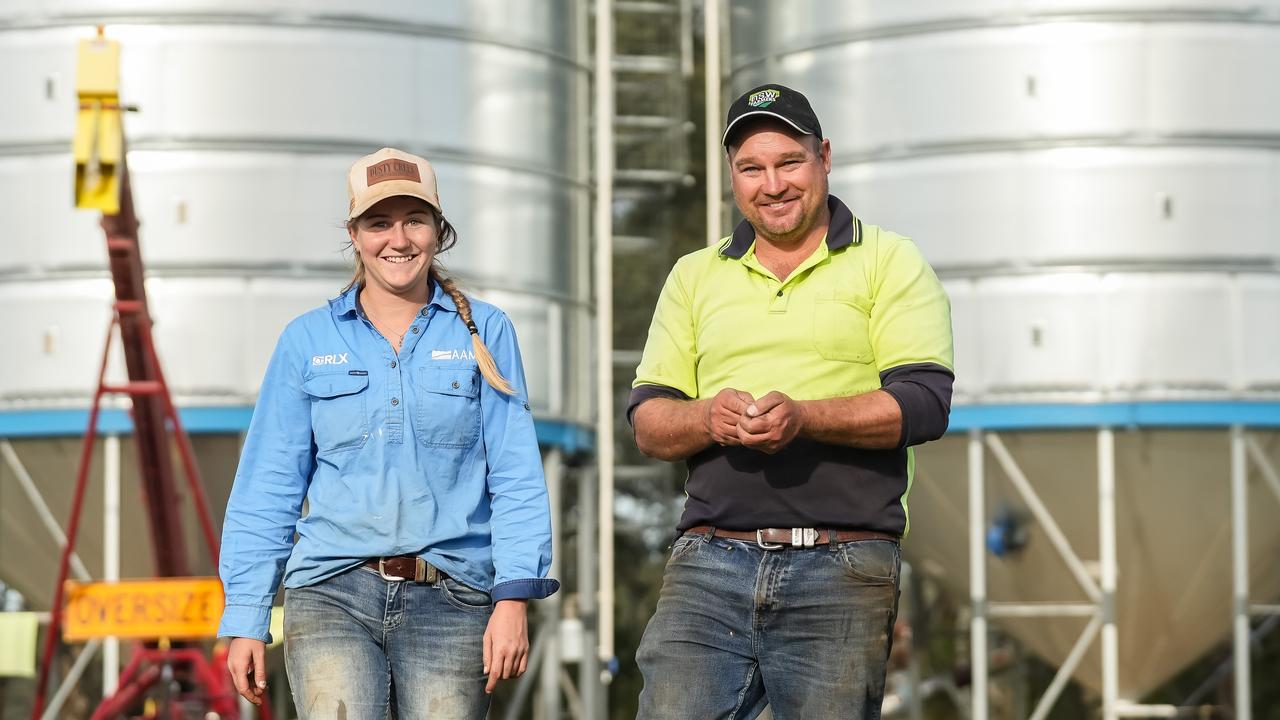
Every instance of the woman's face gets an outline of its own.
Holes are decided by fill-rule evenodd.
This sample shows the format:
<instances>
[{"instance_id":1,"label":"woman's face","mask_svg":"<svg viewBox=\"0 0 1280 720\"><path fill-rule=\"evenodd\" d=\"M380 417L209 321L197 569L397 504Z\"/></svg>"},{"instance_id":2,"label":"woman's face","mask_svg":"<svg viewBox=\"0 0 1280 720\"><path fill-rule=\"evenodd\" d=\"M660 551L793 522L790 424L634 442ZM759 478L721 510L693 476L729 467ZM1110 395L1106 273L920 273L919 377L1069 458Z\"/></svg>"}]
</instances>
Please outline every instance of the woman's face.
<instances>
[{"instance_id":1,"label":"woman's face","mask_svg":"<svg viewBox=\"0 0 1280 720\"><path fill-rule=\"evenodd\" d=\"M380 201L360 216L348 231L365 269L365 283L367 288L399 295L412 294L426 289L429 270L438 246L438 229L429 205L420 199L406 196L396 196Z\"/></svg>"}]
</instances>

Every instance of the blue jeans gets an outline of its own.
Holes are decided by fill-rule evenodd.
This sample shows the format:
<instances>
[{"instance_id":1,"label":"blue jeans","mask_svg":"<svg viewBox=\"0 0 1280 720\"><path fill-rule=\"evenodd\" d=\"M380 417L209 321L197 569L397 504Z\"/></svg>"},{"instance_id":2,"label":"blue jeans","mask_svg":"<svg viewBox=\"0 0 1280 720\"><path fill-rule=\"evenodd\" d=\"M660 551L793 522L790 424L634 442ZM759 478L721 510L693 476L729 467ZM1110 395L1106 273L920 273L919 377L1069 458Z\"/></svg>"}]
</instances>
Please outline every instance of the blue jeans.
<instances>
[{"instance_id":1,"label":"blue jeans","mask_svg":"<svg viewBox=\"0 0 1280 720\"><path fill-rule=\"evenodd\" d=\"M686 533L674 543L655 614L647 626L636 657L644 679L638 716L642 720L733 720L756 717L768 704L776 720L822 720L879 718L897 601L900 560L898 543L874 539L806 548L767 550L749 542Z\"/></svg>"},{"instance_id":2,"label":"blue jeans","mask_svg":"<svg viewBox=\"0 0 1280 720\"><path fill-rule=\"evenodd\" d=\"M489 595L446 578L434 584L383 580L374 569L359 567L312 586L285 590L285 656L287 673L300 720L415 718L447 720L481 720L490 706L483 669L483 637L492 609Z\"/></svg>"}]
</instances>

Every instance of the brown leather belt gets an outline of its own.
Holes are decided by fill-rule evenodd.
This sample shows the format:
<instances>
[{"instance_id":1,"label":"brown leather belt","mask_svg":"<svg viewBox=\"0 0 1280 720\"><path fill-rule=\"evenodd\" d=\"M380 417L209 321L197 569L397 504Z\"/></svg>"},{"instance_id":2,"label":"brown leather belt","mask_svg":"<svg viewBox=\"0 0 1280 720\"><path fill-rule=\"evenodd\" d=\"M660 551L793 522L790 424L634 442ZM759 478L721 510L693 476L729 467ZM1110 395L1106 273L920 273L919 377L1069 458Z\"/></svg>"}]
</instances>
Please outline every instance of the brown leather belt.
<instances>
[{"instance_id":1,"label":"brown leather belt","mask_svg":"<svg viewBox=\"0 0 1280 720\"><path fill-rule=\"evenodd\" d=\"M890 534L873 531L847 530L831 530L808 528L766 528L742 531L722 529L707 525L698 525L685 530L685 534L712 534L713 536L754 542L762 548L770 550L792 547L811 547L818 545L866 540L880 540L899 542L899 537Z\"/></svg>"},{"instance_id":2,"label":"brown leather belt","mask_svg":"<svg viewBox=\"0 0 1280 720\"><path fill-rule=\"evenodd\" d=\"M409 581L432 584L436 583L444 574L439 569L427 562L422 557L404 555L387 557L373 558L365 562L364 566L375 569L384 580L393 581Z\"/></svg>"}]
</instances>

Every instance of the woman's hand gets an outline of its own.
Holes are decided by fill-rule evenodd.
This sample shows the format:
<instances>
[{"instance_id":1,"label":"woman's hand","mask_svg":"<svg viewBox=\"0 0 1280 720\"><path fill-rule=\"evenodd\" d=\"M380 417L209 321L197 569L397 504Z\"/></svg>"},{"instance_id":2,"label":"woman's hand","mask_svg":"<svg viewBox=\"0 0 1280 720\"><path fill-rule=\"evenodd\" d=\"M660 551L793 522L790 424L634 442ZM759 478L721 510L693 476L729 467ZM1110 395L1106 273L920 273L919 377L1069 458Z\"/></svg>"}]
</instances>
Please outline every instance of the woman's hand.
<instances>
[{"instance_id":1,"label":"woman's hand","mask_svg":"<svg viewBox=\"0 0 1280 720\"><path fill-rule=\"evenodd\" d=\"M265 664L265 643L258 639L237 637L232 639L228 652L228 665L235 687L239 694L254 705L261 705L263 695L267 686L267 676Z\"/></svg>"},{"instance_id":2,"label":"woman's hand","mask_svg":"<svg viewBox=\"0 0 1280 720\"><path fill-rule=\"evenodd\" d=\"M501 600L496 603L483 638L483 653L484 671L489 677L485 691L491 693L500 679L509 679L521 676L527 670L529 649L527 615L528 600Z\"/></svg>"}]
</instances>

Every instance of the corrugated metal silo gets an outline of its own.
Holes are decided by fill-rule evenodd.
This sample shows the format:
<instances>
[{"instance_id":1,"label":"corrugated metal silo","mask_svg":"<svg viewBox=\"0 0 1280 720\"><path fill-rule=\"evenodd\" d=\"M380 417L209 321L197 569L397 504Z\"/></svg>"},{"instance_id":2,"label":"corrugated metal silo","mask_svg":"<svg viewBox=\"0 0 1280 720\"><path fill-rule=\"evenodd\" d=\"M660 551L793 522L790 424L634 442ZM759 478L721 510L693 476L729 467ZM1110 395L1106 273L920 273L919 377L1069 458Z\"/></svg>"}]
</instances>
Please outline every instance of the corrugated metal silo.
<instances>
[{"instance_id":1,"label":"corrugated metal silo","mask_svg":"<svg viewBox=\"0 0 1280 720\"><path fill-rule=\"evenodd\" d=\"M1280 60L1280 2L1026 0L926 1L749 0L732 3L731 96L764 81L787 84L808 94L833 145L832 189L864 220L913 237L943 278L953 302L957 374L953 435L920 451L907 552L961 595L970 592L967 503L970 444L983 445L960 430L997 431L1016 469L988 444L986 520L1003 507L1029 512L1009 477L1022 473L1060 525L1062 537L1079 558L1105 558L1105 527L1099 528L1099 466L1110 465L1116 475L1118 578L1113 617L1119 635L1119 695L1135 701L1227 636L1233 619L1230 425L1249 426L1235 447L1253 447L1247 520L1252 601L1274 601L1280 591L1275 562L1280 553L1280 497L1269 492L1264 465L1280 465L1280 322L1280 90L1271 77ZM1021 554L986 560L990 601L1090 601L1042 528L1032 522L1030 545ZM1035 652L1054 663L1063 663L1089 617L1073 617L997 620ZM1105 690L1100 653L1089 652L1074 675L1087 688ZM1096 585L1107 568L1086 562L1080 566ZM1106 463L1106 445L1114 441L1115 463Z\"/></svg>"},{"instance_id":2,"label":"corrugated metal silo","mask_svg":"<svg viewBox=\"0 0 1280 720\"><path fill-rule=\"evenodd\" d=\"M442 203L461 240L442 260L466 290L507 310L519 331L540 437L549 445L579 445L590 402L585 388L587 335L585 117L586 68L579 58L580 4L569 0L414 2L141 0L0 3L0 97L0 197L7 198L8 229L0 265L0 298L8 327L0 383L0 438L9 438L57 516L68 508L75 458L110 311L105 245L96 214L73 212L70 146L75 104L75 41L92 36L97 23L122 44L122 100L141 109L124 120L159 353L195 444L216 516L220 517L257 387L276 338L288 320L336 295L350 277L350 255L344 254L345 170L355 158L389 144L425 155L437 167ZM0 578L21 590L36 608L48 607L59 552L4 468L0 472ZM125 447L125 549L147 546L143 517L129 500L137 495L132 449ZM81 535L92 548L100 537L101 483L94 481ZM125 555L123 576L150 575L150 557L140 550ZM106 429L127 432L127 419L118 411L104 421ZM89 551L85 562L97 576L101 558ZM190 547L200 547L193 522Z\"/></svg>"}]
</instances>

